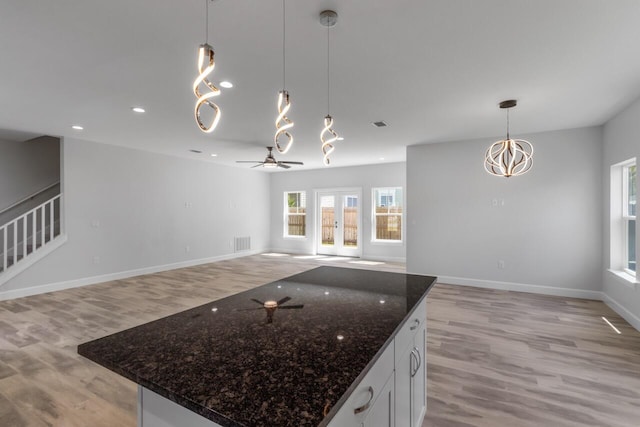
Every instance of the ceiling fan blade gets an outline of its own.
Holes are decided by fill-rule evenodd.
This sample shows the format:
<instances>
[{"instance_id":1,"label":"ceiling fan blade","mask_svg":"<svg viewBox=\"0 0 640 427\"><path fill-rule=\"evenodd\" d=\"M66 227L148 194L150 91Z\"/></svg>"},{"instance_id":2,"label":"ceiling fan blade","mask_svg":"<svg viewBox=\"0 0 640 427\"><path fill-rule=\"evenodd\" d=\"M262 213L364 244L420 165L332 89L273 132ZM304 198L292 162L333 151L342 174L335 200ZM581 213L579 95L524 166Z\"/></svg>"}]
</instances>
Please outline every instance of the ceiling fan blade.
<instances>
[{"instance_id":1,"label":"ceiling fan blade","mask_svg":"<svg viewBox=\"0 0 640 427\"><path fill-rule=\"evenodd\" d=\"M261 165L262 161L236 161L236 163L260 163Z\"/></svg>"},{"instance_id":2,"label":"ceiling fan blade","mask_svg":"<svg viewBox=\"0 0 640 427\"><path fill-rule=\"evenodd\" d=\"M257 165L250 167L253 168L259 167L264 165L263 163L260 163L256 164Z\"/></svg>"},{"instance_id":3,"label":"ceiling fan blade","mask_svg":"<svg viewBox=\"0 0 640 427\"><path fill-rule=\"evenodd\" d=\"M293 305L278 307L280 309L301 309L305 306L301 304L302 305Z\"/></svg>"},{"instance_id":4,"label":"ceiling fan blade","mask_svg":"<svg viewBox=\"0 0 640 427\"><path fill-rule=\"evenodd\" d=\"M304 163L299 161L282 161L278 163L280 163L284 164L299 165L304 165Z\"/></svg>"},{"instance_id":5,"label":"ceiling fan blade","mask_svg":"<svg viewBox=\"0 0 640 427\"><path fill-rule=\"evenodd\" d=\"M261 305L264 305L264 302L261 301L253 298L251 298L251 300Z\"/></svg>"},{"instance_id":6,"label":"ceiling fan blade","mask_svg":"<svg viewBox=\"0 0 640 427\"><path fill-rule=\"evenodd\" d=\"M283 168L288 169L292 167L285 164L281 163L283 162L278 162L277 166Z\"/></svg>"},{"instance_id":7,"label":"ceiling fan blade","mask_svg":"<svg viewBox=\"0 0 640 427\"><path fill-rule=\"evenodd\" d=\"M263 307L259 307L257 308L253 308L239 309L234 310L236 311L248 311L263 310Z\"/></svg>"},{"instance_id":8,"label":"ceiling fan blade","mask_svg":"<svg viewBox=\"0 0 640 427\"><path fill-rule=\"evenodd\" d=\"M287 296L283 298L278 301L277 302L278 305L280 306L280 305L285 303L290 300L291 300L291 297Z\"/></svg>"}]
</instances>

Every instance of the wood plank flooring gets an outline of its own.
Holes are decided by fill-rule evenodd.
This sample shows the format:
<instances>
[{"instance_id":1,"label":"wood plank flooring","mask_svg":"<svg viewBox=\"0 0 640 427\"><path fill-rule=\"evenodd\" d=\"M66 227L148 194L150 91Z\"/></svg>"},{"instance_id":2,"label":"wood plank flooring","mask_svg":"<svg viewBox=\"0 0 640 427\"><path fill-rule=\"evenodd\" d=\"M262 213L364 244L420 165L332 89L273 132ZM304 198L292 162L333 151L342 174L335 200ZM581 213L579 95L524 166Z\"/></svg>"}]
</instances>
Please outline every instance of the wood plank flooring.
<instances>
[{"instance_id":1,"label":"wood plank flooring","mask_svg":"<svg viewBox=\"0 0 640 427\"><path fill-rule=\"evenodd\" d=\"M585 426L640 427L640 334L600 302L437 284L428 297L428 413L424 427L544 426L561 427ZM351 264L348 259L331 258L319 260L302 257L257 255L237 259L8 301L0 302L0 427L41 426L132 427L136 425L136 385L77 355L76 347L80 343L165 316L323 264L404 272L403 264ZM605 316L623 332L618 336L600 317Z\"/></svg>"}]
</instances>

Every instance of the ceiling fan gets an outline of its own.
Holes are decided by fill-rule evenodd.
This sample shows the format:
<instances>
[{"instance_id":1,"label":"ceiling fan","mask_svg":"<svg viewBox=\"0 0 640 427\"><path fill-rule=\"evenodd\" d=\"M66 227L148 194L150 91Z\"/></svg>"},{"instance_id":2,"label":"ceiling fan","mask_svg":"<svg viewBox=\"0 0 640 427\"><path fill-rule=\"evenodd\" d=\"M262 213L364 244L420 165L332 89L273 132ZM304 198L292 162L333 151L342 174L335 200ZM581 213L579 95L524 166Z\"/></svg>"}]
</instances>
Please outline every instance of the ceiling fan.
<instances>
[{"instance_id":1,"label":"ceiling fan","mask_svg":"<svg viewBox=\"0 0 640 427\"><path fill-rule=\"evenodd\" d=\"M237 163L256 163L256 165L251 168L262 166L266 168L275 168L280 167L288 170L291 166L289 165L303 165L303 162L295 161L277 161L274 157L272 151L273 147L269 146L267 147L268 153L264 161L244 161L246 160L237 161Z\"/></svg>"}]
</instances>

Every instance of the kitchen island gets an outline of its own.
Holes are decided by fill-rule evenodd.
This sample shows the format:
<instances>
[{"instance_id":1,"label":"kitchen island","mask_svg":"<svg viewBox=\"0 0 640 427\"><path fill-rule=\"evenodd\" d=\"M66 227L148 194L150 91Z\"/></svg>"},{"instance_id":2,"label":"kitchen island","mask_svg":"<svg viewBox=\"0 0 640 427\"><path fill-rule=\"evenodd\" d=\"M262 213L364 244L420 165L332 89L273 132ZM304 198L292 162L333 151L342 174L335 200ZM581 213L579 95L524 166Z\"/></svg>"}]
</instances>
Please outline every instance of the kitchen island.
<instances>
[{"instance_id":1,"label":"kitchen island","mask_svg":"<svg viewBox=\"0 0 640 427\"><path fill-rule=\"evenodd\" d=\"M436 277L333 267L319 267L223 299L80 345L78 353L139 384L138 413L139 426L247 426L297 426L401 425L414 426L424 418L425 391L426 296ZM367 424L366 419L376 420Z\"/></svg>"}]
</instances>

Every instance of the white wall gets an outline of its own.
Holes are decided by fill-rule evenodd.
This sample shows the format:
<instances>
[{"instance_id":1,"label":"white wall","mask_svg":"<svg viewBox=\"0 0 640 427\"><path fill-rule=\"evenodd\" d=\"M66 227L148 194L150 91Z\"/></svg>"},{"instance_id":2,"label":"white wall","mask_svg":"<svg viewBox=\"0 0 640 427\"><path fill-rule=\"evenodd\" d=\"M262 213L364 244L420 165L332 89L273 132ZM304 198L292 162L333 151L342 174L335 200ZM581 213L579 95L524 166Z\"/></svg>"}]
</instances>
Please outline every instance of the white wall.
<instances>
[{"instance_id":1,"label":"white wall","mask_svg":"<svg viewBox=\"0 0 640 427\"><path fill-rule=\"evenodd\" d=\"M526 175L506 179L489 175L483 168L484 153L491 143L501 137L447 143L410 146L407 151L407 271L416 273L437 275L444 282L600 299L602 273L602 194L602 127L595 127L515 136L531 141L534 147L534 165ZM499 261L504 261L504 269L499 269Z\"/></svg>"},{"instance_id":2,"label":"white wall","mask_svg":"<svg viewBox=\"0 0 640 427\"><path fill-rule=\"evenodd\" d=\"M269 248L269 176L264 173L203 162L73 139L65 139L63 145L63 182L67 243L45 258L1 287L0 294L48 284L62 283L81 284L160 269L164 266L185 265L199 260L231 256L234 250L232 244L234 237L251 236L253 251Z\"/></svg>"},{"instance_id":3,"label":"white wall","mask_svg":"<svg viewBox=\"0 0 640 427\"><path fill-rule=\"evenodd\" d=\"M0 212L20 200L60 180L60 148L59 139L49 138L41 138L31 141L20 142L0 140Z\"/></svg>"},{"instance_id":4,"label":"white wall","mask_svg":"<svg viewBox=\"0 0 640 427\"><path fill-rule=\"evenodd\" d=\"M609 266L610 238L610 166L635 157L640 161L640 99L611 120L604 125L604 145L603 168L604 173L603 188L603 216L604 252L602 261L604 266L603 289L606 296L605 301L613 307L640 331L640 285L626 282L606 270Z\"/></svg>"},{"instance_id":5,"label":"white wall","mask_svg":"<svg viewBox=\"0 0 640 427\"><path fill-rule=\"evenodd\" d=\"M306 171L294 171L280 172L271 174L271 246L274 251L280 251L292 253L315 254L315 211L316 207L314 194L315 190L335 188L362 188L361 210L362 216L362 224L363 258L391 260L404 260L406 256L406 247L404 242L391 244L371 242L371 234L372 220L371 216L372 188L400 186L404 189L406 185L406 173L405 163L388 163L377 165L321 169ZM283 218L284 198L285 191L307 191L307 238L303 239L283 237L284 217Z\"/></svg>"}]
</instances>

